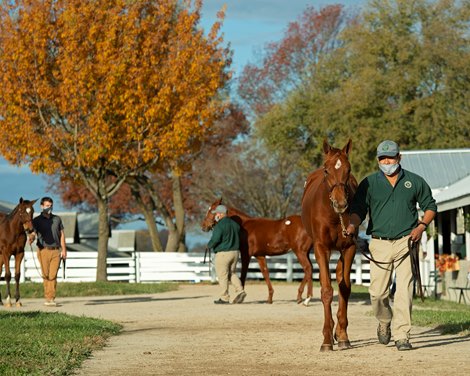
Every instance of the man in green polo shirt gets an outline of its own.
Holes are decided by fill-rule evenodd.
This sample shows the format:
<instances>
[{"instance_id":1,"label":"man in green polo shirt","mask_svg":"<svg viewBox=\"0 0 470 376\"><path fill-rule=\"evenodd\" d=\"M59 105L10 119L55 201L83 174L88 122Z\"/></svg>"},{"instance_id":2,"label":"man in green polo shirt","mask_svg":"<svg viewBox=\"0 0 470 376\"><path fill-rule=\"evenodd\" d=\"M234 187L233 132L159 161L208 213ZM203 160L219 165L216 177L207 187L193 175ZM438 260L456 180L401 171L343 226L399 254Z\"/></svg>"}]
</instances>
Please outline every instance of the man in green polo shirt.
<instances>
[{"instance_id":1,"label":"man in green polo shirt","mask_svg":"<svg viewBox=\"0 0 470 376\"><path fill-rule=\"evenodd\" d=\"M347 229L348 234L354 234L364 219L369 215L367 233L372 237L369 248L372 258L379 263L370 262L370 285L369 289L373 311L379 323L377 330L378 339L381 344L388 345L392 334L398 351L410 350L412 347L409 341L411 328L411 315L413 292L413 278L408 250L408 239L418 242L426 228L436 215L437 207L429 186L422 177L401 168L400 163L401 157L398 146L394 141L386 140L379 144L377 151L379 171L365 178L360 184L351 205L350 224ZM396 289L392 311L389 300L389 288L391 284L393 270L396 274ZM422 221L418 221L417 203L424 214Z\"/></svg>"},{"instance_id":2,"label":"man in green polo shirt","mask_svg":"<svg viewBox=\"0 0 470 376\"><path fill-rule=\"evenodd\" d=\"M227 216L227 208L223 205L218 205L212 212L215 216L216 224L213 229L212 236L208 244L208 248L213 248L215 255L215 267L220 289L220 295L219 299L214 301L215 304L230 304L229 289L229 282L235 287L235 297L232 302L238 304L243 302L246 296L241 282L236 273L236 268L239 256L240 242L239 234L240 228L239 224Z\"/></svg>"}]
</instances>

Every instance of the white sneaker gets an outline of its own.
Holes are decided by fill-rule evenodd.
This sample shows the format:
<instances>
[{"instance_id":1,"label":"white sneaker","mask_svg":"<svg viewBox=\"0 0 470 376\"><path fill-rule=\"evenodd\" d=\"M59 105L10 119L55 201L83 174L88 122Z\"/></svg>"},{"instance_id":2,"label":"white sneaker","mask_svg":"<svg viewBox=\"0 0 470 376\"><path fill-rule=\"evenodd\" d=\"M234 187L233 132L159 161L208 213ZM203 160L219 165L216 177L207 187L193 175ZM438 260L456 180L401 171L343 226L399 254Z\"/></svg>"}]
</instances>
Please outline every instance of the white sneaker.
<instances>
[{"instance_id":1,"label":"white sneaker","mask_svg":"<svg viewBox=\"0 0 470 376\"><path fill-rule=\"evenodd\" d=\"M57 305L58 304L54 301L47 301L43 304L46 306L52 307L56 307Z\"/></svg>"}]
</instances>

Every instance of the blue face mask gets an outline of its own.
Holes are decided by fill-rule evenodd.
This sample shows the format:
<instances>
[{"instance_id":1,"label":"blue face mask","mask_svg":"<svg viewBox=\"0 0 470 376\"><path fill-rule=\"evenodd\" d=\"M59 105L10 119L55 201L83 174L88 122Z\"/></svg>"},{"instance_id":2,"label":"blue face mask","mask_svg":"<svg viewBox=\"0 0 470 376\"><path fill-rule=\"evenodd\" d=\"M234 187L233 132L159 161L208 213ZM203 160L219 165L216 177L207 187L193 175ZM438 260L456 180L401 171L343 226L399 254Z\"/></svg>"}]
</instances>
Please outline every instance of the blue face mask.
<instances>
[{"instance_id":1,"label":"blue face mask","mask_svg":"<svg viewBox=\"0 0 470 376\"><path fill-rule=\"evenodd\" d=\"M394 174L396 172L400 165L398 163L392 164L383 164L379 163L379 167L380 169L385 175L390 176Z\"/></svg>"}]
</instances>

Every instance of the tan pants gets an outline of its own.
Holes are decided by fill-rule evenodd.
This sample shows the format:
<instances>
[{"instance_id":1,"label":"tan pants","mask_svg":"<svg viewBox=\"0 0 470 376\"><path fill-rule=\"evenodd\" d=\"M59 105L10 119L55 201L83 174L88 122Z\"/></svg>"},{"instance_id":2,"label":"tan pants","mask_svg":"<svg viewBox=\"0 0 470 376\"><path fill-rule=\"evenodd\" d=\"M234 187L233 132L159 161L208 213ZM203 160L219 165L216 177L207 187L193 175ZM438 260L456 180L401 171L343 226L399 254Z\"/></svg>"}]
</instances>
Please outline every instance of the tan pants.
<instances>
[{"instance_id":1,"label":"tan pants","mask_svg":"<svg viewBox=\"0 0 470 376\"><path fill-rule=\"evenodd\" d=\"M235 251L225 251L217 252L215 256L215 264L216 272L220 289L219 295L221 299L225 301L229 301L229 282L233 285L235 289L235 296L243 291L243 287L240 280L236 274L236 268L238 260L239 255L239 251L237 250Z\"/></svg>"},{"instance_id":2,"label":"tan pants","mask_svg":"<svg viewBox=\"0 0 470 376\"><path fill-rule=\"evenodd\" d=\"M372 307L375 316L380 323L385 324L391 323L391 332L395 341L405 339L409 339L411 328L411 316L413 292L413 278L412 274L410 256L403 257L408 251L408 241L409 235L405 237L395 241L372 239L370 245L370 252L374 260L382 262L393 262L389 265L377 264L373 262L370 263L370 269L371 281L369 289ZM392 282L393 269L396 274L396 291L394 296L393 311L389 301L389 289Z\"/></svg>"},{"instance_id":3,"label":"tan pants","mask_svg":"<svg viewBox=\"0 0 470 376\"><path fill-rule=\"evenodd\" d=\"M58 249L54 250L44 249L37 252L38 257L41 267L43 280L44 290L44 294L46 301L50 301L54 300L56 296L57 276L60 264L60 250Z\"/></svg>"}]
</instances>

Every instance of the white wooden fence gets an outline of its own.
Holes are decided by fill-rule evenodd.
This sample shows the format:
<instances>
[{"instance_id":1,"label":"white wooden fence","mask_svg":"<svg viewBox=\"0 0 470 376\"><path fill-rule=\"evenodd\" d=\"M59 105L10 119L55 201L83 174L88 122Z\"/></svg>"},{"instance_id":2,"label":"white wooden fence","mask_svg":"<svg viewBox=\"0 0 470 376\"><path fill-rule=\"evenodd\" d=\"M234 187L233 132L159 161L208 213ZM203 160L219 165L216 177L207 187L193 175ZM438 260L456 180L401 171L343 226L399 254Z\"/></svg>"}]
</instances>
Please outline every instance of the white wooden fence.
<instances>
[{"instance_id":1,"label":"white wooden fence","mask_svg":"<svg viewBox=\"0 0 470 376\"><path fill-rule=\"evenodd\" d=\"M114 257L107 257L107 273L109 281L119 281L135 283L174 281L196 282L207 281L215 281L215 273L212 264L204 263L204 255L199 253L167 253L145 252L132 252L132 256ZM65 278L63 280L63 271L61 266L58 277L58 282L91 282L96 281L97 252L77 252L69 251L67 255ZM300 281L304 275L303 270L292 252L282 256L266 257L271 280ZM41 282L40 268L36 253L26 250L21 273L21 282L28 281ZM370 275L369 261L360 254L356 254L351 273L351 279L354 284L369 285ZM247 279L263 279L256 259L251 259ZM336 262L339 254L334 252L330 264L331 277L335 279ZM319 271L318 266L313 259L313 280L319 280ZM12 280L14 273L14 258L10 262L12 273ZM4 281L4 271L2 277L2 284ZM238 271L241 267L240 261Z\"/></svg>"}]
</instances>

